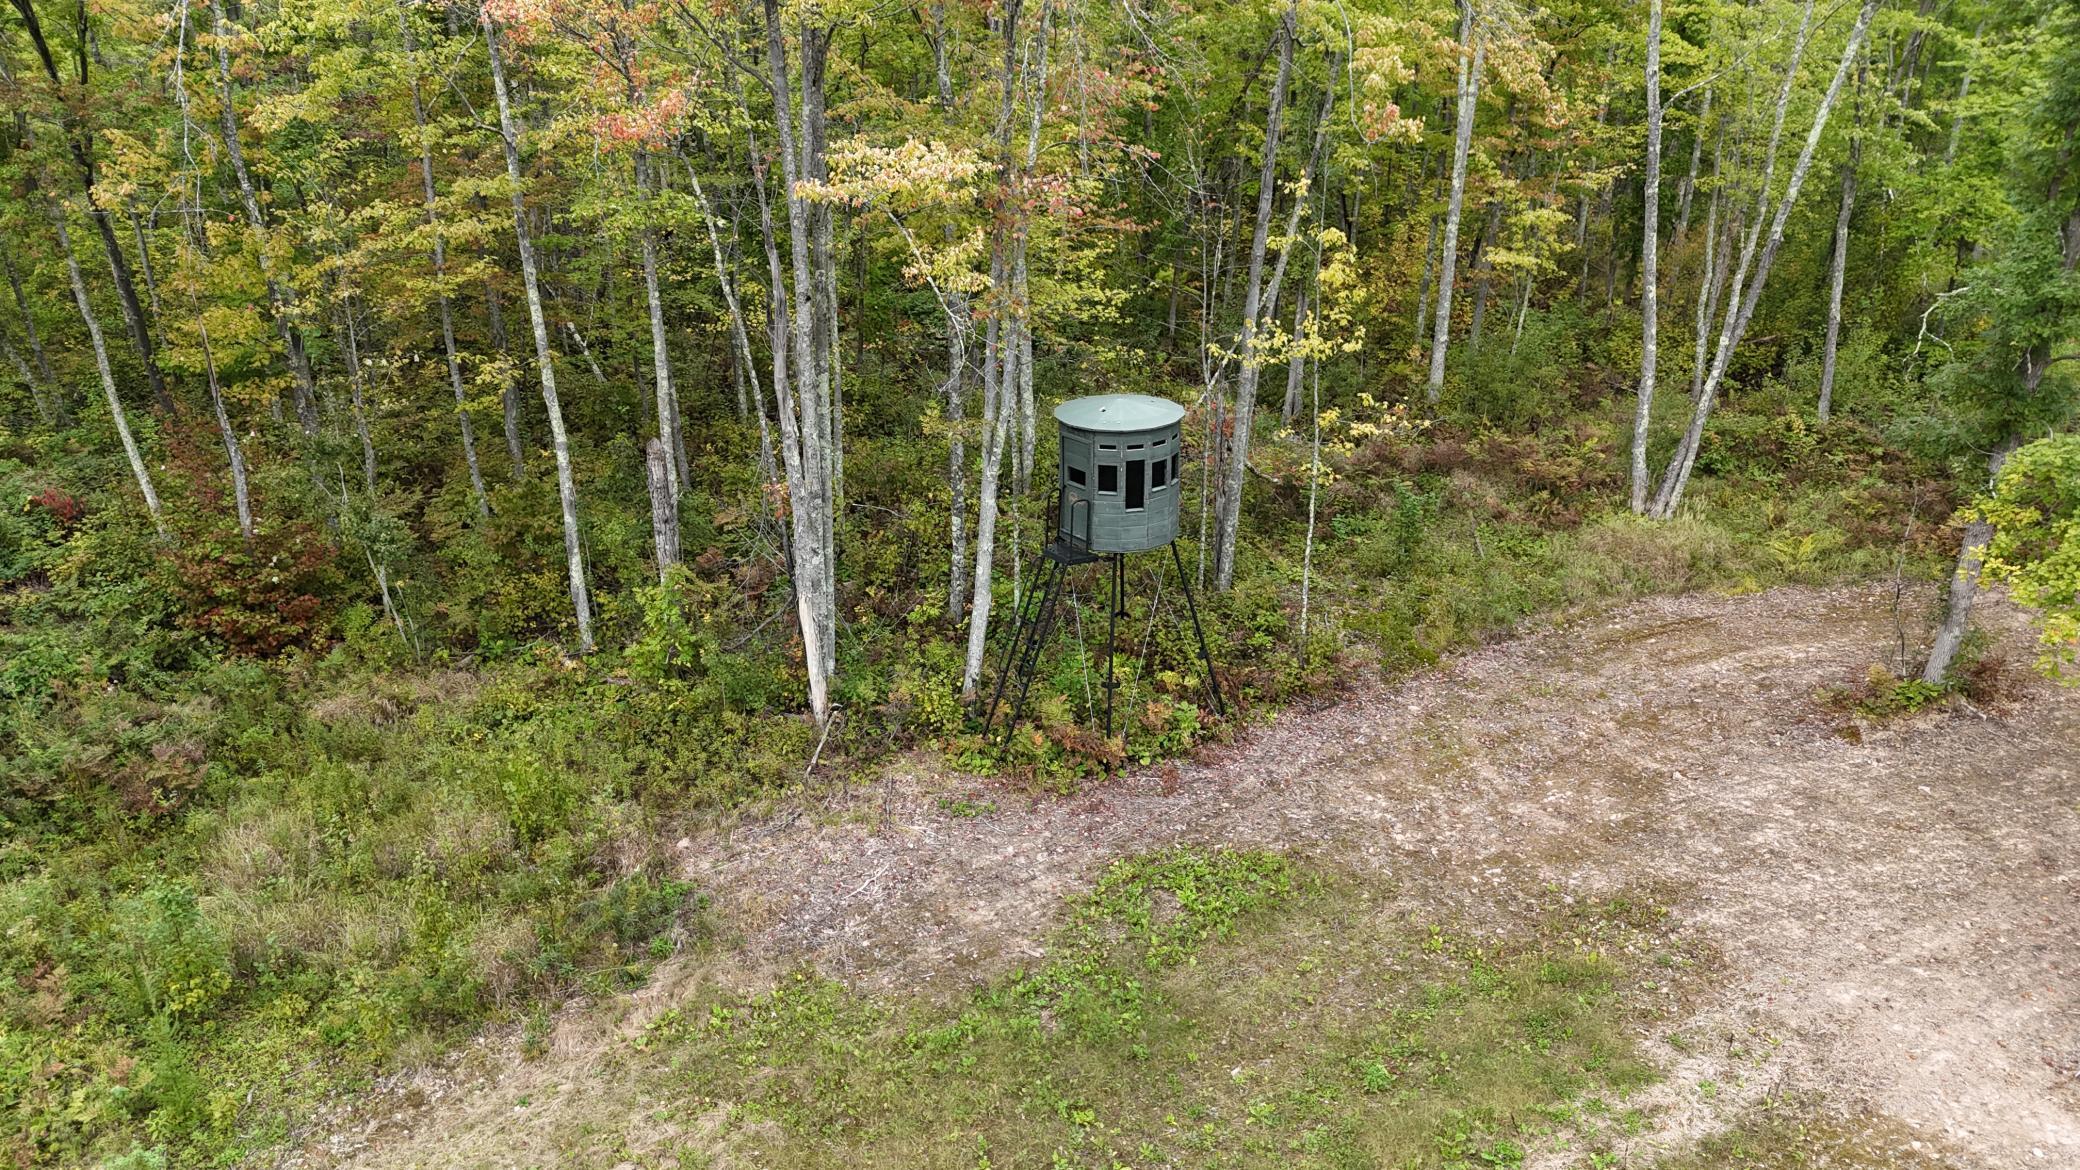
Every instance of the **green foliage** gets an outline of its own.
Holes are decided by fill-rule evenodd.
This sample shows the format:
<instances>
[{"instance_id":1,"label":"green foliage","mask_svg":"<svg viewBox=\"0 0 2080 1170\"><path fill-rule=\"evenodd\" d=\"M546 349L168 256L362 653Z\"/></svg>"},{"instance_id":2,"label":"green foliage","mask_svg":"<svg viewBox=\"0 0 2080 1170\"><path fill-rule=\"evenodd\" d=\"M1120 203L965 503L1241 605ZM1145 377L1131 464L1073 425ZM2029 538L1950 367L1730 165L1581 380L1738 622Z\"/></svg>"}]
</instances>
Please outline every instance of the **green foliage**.
<instances>
[{"instance_id":1,"label":"green foliage","mask_svg":"<svg viewBox=\"0 0 2080 1170\"><path fill-rule=\"evenodd\" d=\"M2080 436L2066 434L2039 440L2014 451L2003 466L1991 498L1977 505L1994 526L1994 539L1987 552L1986 573L2007 584L2013 599L2038 611L2042 618L2040 666L2048 673L2080 682L2071 669L2080 663Z\"/></svg>"}]
</instances>

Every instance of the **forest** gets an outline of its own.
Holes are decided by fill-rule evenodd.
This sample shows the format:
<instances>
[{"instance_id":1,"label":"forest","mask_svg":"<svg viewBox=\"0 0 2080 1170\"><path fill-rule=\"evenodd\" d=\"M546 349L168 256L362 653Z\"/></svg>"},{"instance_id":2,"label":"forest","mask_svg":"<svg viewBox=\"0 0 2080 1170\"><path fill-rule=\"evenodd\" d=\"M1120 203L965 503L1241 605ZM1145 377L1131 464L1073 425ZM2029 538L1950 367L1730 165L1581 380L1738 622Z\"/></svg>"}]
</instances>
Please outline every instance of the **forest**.
<instances>
[{"instance_id":1,"label":"forest","mask_svg":"<svg viewBox=\"0 0 2080 1170\"><path fill-rule=\"evenodd\" d=\"M1280 712L1314 710L1546 622L1652 597L1868 585L1888 593L1893 640L1838 682L1861 713L1895 717L1983 699L2016 672L2071 680L2080 627L2080 4L2064 0L1421 0L10 0L0 17L0 974L0 1163L145 1167L263 1162L310 1139L322 1108L500 1028L540 1051L565 1004L609 999L749 929L670 843L820 807L899 768L986 778L1001 800L1086 800L1116 776L1230 752ZM1056 509L1057 404L1119 392L1184 406L1180 556L1206 622L1214 679L1157 554L1129 560L1128 613L1108 626L1096 577L1077 578L1017 731L985 736L981 715ZM989 1013L1098 1014L1123 1053L1162 1044L1116 1034L1128 981L1095 959L1019 980L877 1066L895 1087L845 1113L825 1091L757 1115L803 1144L760 1164L871 1164L862 1121L926 1084L919 1051L1037 1034ZM1098 956L1103 913L1150 930L1149 969L1184 970L1262 904L1313 882L1282 857L1164 854L1121 864L1069 918ZM1528 1106L1464 1104L1401 1152L1317 1164L1514 1165ZM1057 1165L1154 1165L1170 1130L1129 1138L1027 1099ZM1046 1165L1040 1128L970 1133L974 1104L943 1119L965 1165ZM2027 660L2010 668L1972 616L1996 590L2030 619ZM811 980L782 1005L872 1048L846 992ZM1244 1137L1210 1137L1180 1164L1279 1164ZM1104 666L1120 670L1121 728L1097 729ZM1147 882L1188 907L1175 929L1147 920ZM752 1059L689 1022L679 1043ZM1536 961L1496 976L1550 991ZM763 1101L756 1078L699 1091ZM956 820L996 805L940 797ZM1484 970L1471 942L1433 949Z\"/></svg>"}]
</instances>

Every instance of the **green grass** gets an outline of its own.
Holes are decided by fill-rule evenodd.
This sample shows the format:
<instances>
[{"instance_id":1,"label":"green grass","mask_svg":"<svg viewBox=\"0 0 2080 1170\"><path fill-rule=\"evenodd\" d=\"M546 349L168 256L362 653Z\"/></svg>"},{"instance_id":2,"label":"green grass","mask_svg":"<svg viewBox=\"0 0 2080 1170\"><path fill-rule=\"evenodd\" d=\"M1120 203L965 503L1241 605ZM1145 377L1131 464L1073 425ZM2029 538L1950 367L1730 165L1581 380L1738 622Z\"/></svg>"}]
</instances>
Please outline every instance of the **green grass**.
<instances>
[{"instance_id":1,"label":"green grass","mask_svg":"<svg viewBox=\"0 0 2080 1170\"><path fill-rule=\"evenodd\" d=\"M1814 1096L1794 1094L1770 1098L1756 1105L1721 1132L1710 1135L1690 1149L1653 1163L1654 1170L1842 1170L1932 1170L1955 1165L1942 1142L1914 1132L1899 1122L1882 1116L1852 1116L1830 1108L1826 1102Z\"/></svg>"},{"instance_id":2,"label":"green grass","mask_svg":"<svg viewBox=\"0 0 2080 1170\"><path fill-rule=\"evenodd\" d=\"M766 994L695 1000L661 1019L638 1044L670 1070L653 1090L689 1117L725 1113L720 1143L760 1164L796 1166L1393 1166L1455 1168L1518 1165L1533 1149L1606 1143L1628 1124L1627 1095L1653 1080L1627 1030L1644 1009L1626 953L1667 953L1661 911L1627 901L1560 907L1493 937L1411 916L1376 889L1268 854L1177 850L1117 862L1089 895L1073 900L1043 964L1001 976L956 1005L862 995L803 971Z\"/></svg>"}]
</instances>

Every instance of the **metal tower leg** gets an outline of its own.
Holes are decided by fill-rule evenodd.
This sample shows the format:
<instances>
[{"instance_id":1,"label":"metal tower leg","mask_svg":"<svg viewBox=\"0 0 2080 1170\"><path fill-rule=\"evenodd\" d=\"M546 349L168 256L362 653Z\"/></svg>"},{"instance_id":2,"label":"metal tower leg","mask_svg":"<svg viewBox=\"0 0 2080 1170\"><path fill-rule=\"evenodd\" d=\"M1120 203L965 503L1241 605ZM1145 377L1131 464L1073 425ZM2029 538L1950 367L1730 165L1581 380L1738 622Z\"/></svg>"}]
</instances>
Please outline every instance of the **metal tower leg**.
<instances>
[{"instance_id":1,"label":"metal tower leg","mask_svg":"<svg viewBox=\"0 0 2080 1170\"><path fill-rule=\"evenodd\" d=\"M1123 554L1111 554L1111 602L1109 611L1107 645L1107 666L1105 684L1104 735L1109 738L1113 725L1115 692L1118 685L1116 681L1117 633L1118 620L1123 611Z\"/></svg>"},{"instance_id":2,"label":"metal tower leg","mask_svg":"<svg viewBox=\"0 0 2080 1170\"><path fill-rule=\"evenodd\" d=\"M1213 698L1216 710L1224 718L1227 714L1226 704L1218 683L1208 645L1187 574L1177 545L1174 540L1169 546L1191 619L1207 677L1207 684Z\"/></svg>"}]
</instances>

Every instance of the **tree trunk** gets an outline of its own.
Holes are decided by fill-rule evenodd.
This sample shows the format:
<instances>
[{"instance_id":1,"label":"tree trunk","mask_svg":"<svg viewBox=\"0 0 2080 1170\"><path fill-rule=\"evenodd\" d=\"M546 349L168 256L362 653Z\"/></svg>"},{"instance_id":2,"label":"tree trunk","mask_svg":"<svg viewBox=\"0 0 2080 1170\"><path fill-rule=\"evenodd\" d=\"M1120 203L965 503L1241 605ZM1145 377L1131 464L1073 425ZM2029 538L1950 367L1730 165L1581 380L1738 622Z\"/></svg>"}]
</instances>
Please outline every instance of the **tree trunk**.
<instances>
[{"instance_id":1,"label":"tree trunk","mask_svg":"<svg viewBox=\"0 0 2080 1170\"><path fill-rule=\"evenodd\" d=\"M1822 361L1821 382L1817 411L1818 420L1823 424L1830 420L1842 318L1842 306L1849 235L1857 184L1857 172L1862 144L1860 136L1852 136L1847 161L1843 169L1840 204L1834 236L1831 262L1829 305Z\"/></svg>"},{"instance_id":2,"label":"tree trunk","mask_svg":"<svg viewBox=\"0 0 2080 1170\"><path fill-rule=\"evenodd\" d=\"M1012 216L999 216L993 240L990 275L990 314L985 328L982 379L982 457L977 497L978 508L962 688L964 699L974 698L983 666L993 602L992 584L1003 455L1020 410L1019 362L1023 353L1019 333L1024 321L1019 288L1024 266L1024 179L1037 152L1037 134L1045 103L1046 55L1052 20L1052 3L1044 3L1037 37L1038 63L1029 76L1019 67L1018 28L1023 3L1009 0L998 17L1003 43L997 132L999 194ZM1013 119L1022 78L1034 107L1025 167L1019 167L1012 150Z\"/></svg>"},{"instance_id":3,"label":"tree trunk","mask_svg":"<svg viewBox=\"0 0 2080 1170\"><path fill-rule=\"evenodd\" d=\"M760 429L759 465L762 483L776 491L781 485L775 458L764 393L758 384L758 372L733 271L722 243L722 233L697 171L691 161L682 157L696 202L701 211L717 273L717 281L728 311L739 376L744 385L739 388L740 403L748 396L752 402L740 404L740 410L749 410L754 404ZM763 209L763 174L757 177ZM787 543L783 532L780 542L784 547ZM737 233L733 223L731 235L734 239Z\"/></svg>"},{"instance_id":4,"label":"tree trunk","mask_svg":"<svg viewBox=\"0 0 2080 1170\"><path fill-rule=\"evenodd\" d=\"M477 452L472 418L468 406L455 337L451 300L446 279L445 241L437 217L432 148L417 62L417 48L408 13L400 9L400 25L411 71L410 88L415 124L419 136L424 218L433 235L431 257L436 287L446 370L451 387L473 497L479 519L490 517L488 494Z\"/></svg>"},{"instance_id":5,"label":"tree trunk","mask_svg":"<svg viewBox=\"0 0 2080 1170\"><path fill-rule=\"evenodd\" d=\"M1931 685L1942 685L1965 634L1984 562L1985 552L1994 535L1994 527L1984 513L1976 509L1964 535L1957 566L1951 582L1945 616L1920 678ZM2045 336L2025 350L2022 359L2023 402L2028 405L2036 399L2051 365L2067 358L2053 358L2051 337ZM2068 280L2080 267L2080 207L2071 207L2058 231L2062 253L2061 271ZM1990 454L1987 491L1993 491L2006 458L2022 444L2022 434L2011 431ZM2046 203L2056 206L2066 177L2063 166L2053 167ZM2075 131L2070 130L2059 161L2069 160Z\"/></svg>"},{"instance_id":6,"label":"tree trunk","mask_svg":"<svg viewBox=\"0 0 2080 1170\"><path fill-rule=\"evenodd\" d=\"M1920 677L1922 681L1932 686L1944 685L1951 665L1969 627L1969 620L1983 569L1985 553L1994 535L1994 526L1984 514L1976 509L1964 532L1956 567L1949 582L1944 619L1940 625ZM1992 489L2007 458L2020 445L2019 438L2010 437L1995 448L1989 458L1987 489Z\"/></svg>"},{"instance_id":7,"label":"tree trunk","mask_svg":"<svg viewBox=\"0 0 2080 1170\"><path fill-rule=\"evenodd\" d=\"M27 362L15 348L11 338L4 329L0 329L0 351L16 369L17 375L30 391L37 421L46 426L55 426L57 420L42 385Z\"/></svg>"},{"instance_id":8,"label":"tree trunk","mask_svg":"<svg viewBox=\"0 0 2080 1170\"><path fill-rule=\"evenodd\" d=\"M668 582L671 569L679 563L680 555L678 512L678 488L670 453L662 439L653 437L645 443L646 467L656 562L660 583Z\"/></svg>"},{"instance_id":9,"label":"tree trunk","mask_svg":"<svg viewBox=\"0 0 2080 1170\"><path fill-rule=\"evenodd\" d=\"M792 106L792 93L779 0L764 0L767 59L782 169L781 189L787 205L793 277L793 313L788 315L776 253L768 253L773 266L774 298L769 310L775 317L776 342L782 330L791 342L793 385L791 394L783 379L782 347L776 344L775 381L781 392L778 413L782 421L784 461L788 469L793 528L795 591L812 714L819 724L827 724L830 714L829 684L834 662L835 608L829 489L831 432L827 403L827 354L818 354L817 303L822 280L812 261L810 207L798 188L800 166ZM821 85L820 31L804 28L802 84L805 94Z\"/></svg>"},{"instance_id":10,"label":"tree trunk","mask_svg":"<svg viewBox=\"0 0 2080 1170\"><path fill-rule=\"evenodd\" d=\"M35 363L34 367L9 345L9 352L24 382L29 386L41 421L48 426L62 426L67 418L66 405L50 369L37 328L13 262L13 251L7 248L0 248L0 257L24 326L25 339Z\"/></svg>"},{"instance_id":11,"label":"tree trunk","mask_svg":"<svg viewBox=\"0 0 2080 1170\"><path fill-rule=\"evenodd\" d=\"M1440 256L1438 286L1426 399L1433 409L1440 401L1448 353L1451 311L1457 259L1456 254L1464 196L1467 166L1474 126L1485 45L1476 39L1476 19L1472 0L1461 0L1460 50L1453 162Z\"/></svg>"},{"instance_id":12,"label":"tree trunk","mask_svg":"<svg viewBox=\"0 0 2080 1170\"><path fill-rule=\"evenodd\" d=\"M13 262L14 252L11 248L0 249L0 263L4 263L5 273L24 325L25 337L38 374L45 385L55 385L55 380L32 313L16 268Z\"/></svg>"},{"instance_id":13,"label":"tree trunk","mask_svg":"<svg viewBox=\"0 0 2080 1170\"><path fill-rule=\"evenodd\" d=\"M1782 242L1786 224L1808 173L1830 113L1863 46L1878 0L1864 0L1836 71L1815 112L1809 134L1770 222L1768 241L1755 263L1754 276L1743 290L1743 269L1757 237L1751 232L1741 267L1736 269L1725 322L1713 360L1683 440L1665 473L1654 513L1659 519L1673 517L1694 466L1706 421L1733 354L1751 318ZM1800 54L1796 50L1778 101L1776 117L1780 128ZM1763 175L1761 199L1767 201L1769 172L1774 161L1777 133L1773 131L1770 152ZM1812 6L1809 0L1799 46L1802 51L1810 25ZM1763 205L1758 205L1755 232L1762 228L1759 219Z\"/></svg>"},{"instance_id":14,"label":"tree trunk","mask_svg":"<svg viewBox=\"0 0 2080 1170\"><path fill-rule=\"evenodd\" d=\"M1520 278L1520 284L1517 307L1514 320L1510 354L1513 358L1517 353L1527 319L1533 283L1529 273Z\"/></svg>"},{"instance_id":15,"label":"tree trunk","mask_svg":"<svg viewBox=\"0 0 2080 1170\"><path fill-rule=\"evenodd\" d=\"M292 315L296 296L294 286L278 274L272 252L269 223L243 154L229 51L231 35L222 0L210 0L220 85L220 130L250 225L255 235L258 261L267 285L271 314L284 344L293 377L296 413L306 438L315 438L319 430L316 383L302 335Z\"/></svg>"},{"instance_id":16,"label":"tree trunk","mask_svg":"<svg viewBox=\"0 0 2080 1170\"><path fill-rule=\"evenodd\" d=\"M128 215L139 256L139 273L143 278L151 308L151 323L143 327L150 350L146 356L149 364L156 370L156 354L162 339L156 335L157 327L164 317L152 264L149 240L143 222L133 209ZM155 401L161 411L169 415L178 413L179 405L169 394L162 379L152 383Z\"/></svg>"},{"instance_id":17,"label":"tree trunk","mask_svg":"<svg viewBox=\"0 0 2080 1170\"><path fill-rule=\"evenodd\" d=\"M508 375L501 390L502 419L505 441L509 457L511 481L518 482L524 475L524 437L522 431L522 409L517 376ZM502 357L510 359L511 354L509 338L504 321L501 296L492 277L488 275L483 279L487 317L493 345Z\"/></svg>"},{"instance_id":18,"label":"tree trunk","mask_svg":"<svg viewBox=\"0 0 2080 1170\"><path fill-rule=\"evenodd\" d=\"M1664 9L1661 0L1649 0L1649 23L1646 35L1645 89L1646 97L1646 156L1643 180L1642 251L1642 353L1631 448L1631 509L1636 514L1645 514L1648 490L1647 444L1657 377L1658 349L1658 293L1659 195L1664 112L1661 96L1661 42Z\"/></svg>"},{"instance_id":19,"label":"tree trunk","mask_svg":"<svg viewBox=\"0 0 2080 1170\"><path fill-rule=\"evenodd\" d=\"M1430 289L1436 257L1441 216L1433 214L1429 219L1417 299L1418 303L1413 335L1418 346L1427 340L1426 331L1431 303Z\"/></svg>"},{"instance_id":20,"label":"tree trunk","mask_svg":"<svg viewBox=\"0 0 2080 1170\"><path fill-rule=\"evenodd\" d=\"M1954 162L1965 118L1964 105L1973 81L1973 75L1969 64L1961 79L1953 105L1954 109L1951 127L1949 131L1943 156L1943 162L1946 167ZM1983 20L1973 34L1973 40L1977 41L1984 27Z\"/></svg>"},{"instance_id":21,"label":"tree trunk","mask_svg":"<svg viewBox=\"0 0 2080 1170\"><path fill-rule=\"evenodd\" d=\"M233 487L235 508L241 534L248 542L256 535L246 468L242 448L228 413L218 377L206 326L197 307L196 322L201 354L204 364L214 417L226 450L228 465Z\"/></svg>"},{"instance_id":22,"label":"tree trunk","mask_svg":"<svg viewBox=\"0 0 2080 1170\"><path fill-rule=\"evenodd\" d=\"M1008 391L1003 384L1003 339L1007 329L994 315L986 324L982 379L982 460L977 494L978 508L967 642L962 681L963 699L973 701L980 680L993 598L991 591L998 511L997 498L1006 433L1015 402L1007 404ZM1004 283L1006 263L1000 246L992 263L992 285ZM1015 2L1006 10L1015 13L1017 6Z\"/></svg>"},{"instance_id":23,"label":"tree trunk","mask_svg":"<svg viewBox=\"0 0 2080 1170\"><path fill-rule=\"evenodd\" d=\"M644 283L653 354L654 384L659 436L666 441L662 444L675 516L681 487L688 483L688 469L680 467L675 453L683 449L679 409L671 371L658 272L656 230L646 215L656 184L648 152L638 148L635 161L639 197L645 204L646 217L640 236Z\"/></svg>"},{"instance_id":24,"label":"tree trunk","mask_svg":"<svg viewBox=\"0 0 2080 1170\"><path fill-rule=\"evenodd\" d=\"M1474 306L1469 327L1468 344L1470 351L1477 353L1480 348L1485 318L1492 293L1493 264L1490 254L1500 229L1502 205L1498 198L1490 201L1482 236L1476 245L1477 256L1475 263L1477 273Z\"/></svg>"},{"instance_id":25,"label":"tree trunk","mask_svg":"<svg viewBox=\"0 0 2080 1170\"><path fill-rule=\"evenodd\" d=\"M85 210L95 226L108 259L124 320L141 360L155 401L168 413L177 408L166 389L126 260L115 235L110 215L96 200L96 171L91 134L77 122L75 111L87 109L92 99L88 89L89 40L86 25L88 10L83 3L78 9L80 39L77 78L79 93L77 100L66 97L66 85L33 5L29 0L14 0L13 5L28 34L34 51L59 98L61 127L85 201ZM93 48L93 59L100 61L98 45ZM32 350L40 351L32 333ZM17 113L18 127L27 121ZM49 380L49 368L43 367L44 376Z\"/></svg>"},{"instance_id":26,"label":"tree trunk","mask_svg":"<svg viewBox=\"0 0 2080 1170\"><path fill-rule=\"evenodd\" d=\"M957 622L963 609L966 584L967 553L965 523L967 500L965 434L968 361L967 355L969 304L965 291L953 289L948 296L947 375L943 388L948 437L948 478L950 491L948 515L950 557L946 607L949 617ZM925 33L933 55L937 106L943 122L950 127L955 114L955 98L948 52L945 2L938 0L926 8ZM1174 338L1177 282L1173 278L1169 332ZM944 241L950 246L957 240L957 228L950 222L944 228Z\"/></svg>"},{"instance_id":27,"label":"tree trunk","mask_svg":"<svg viewBox=\"0 0 2080 1170\"><path fill-rule=\"evenodd\" d=\"M594 647L591 610L577 510L578 502L568 441L557 391L548 323L541 300L535 255L528 229L519 145L519 127L513 114L495 25L487 14L480 19L492 72L503 148L511 191L517 243L533 335L544 404L548 416L560 498L570 593L579 634L579 652L588 654Z\"/></svg>"},{"instance_id":28,"label":"tree trunk","mask_svg":"<svg viewBox=\"0 0 2080 1170\"><path fill-rule=\"evenodd\" d=\"M339 315L340 339L349 377L351 418L361 450L364 485L372 500L376 494L377 462L368 415L365 381L359 355L358 328L355 322L352 293L342 291L336 311Z\"/></svg>"},{"instance_id":29,"label":"tree trunk","mask_svg":"<svg viewBox=\"0 0 2080 1170\"><path fill-rule=\"evenodd\" d=\"M1296 295L1293 331L1294 351L1288 363L1286 391L1281 408L1281 425L1290 430L1299 408L1307 364L1306 355L1298 343L1304 337L1309 319L1309 300L1307 290L1303 289Z\"/></svg>"},{"instance_id":30,"label":"tree trunk","mask_svg":"<svg viewBox=\"0 0 2080 1170\"><path fill-rule=\"evenodd\" d=\"M163 540L169 535L162 514L160 499L127 420L110 366L105 340L79 268L62 209L56 209L53 217L77 307L87 328L105 398L122 446L156 531Z\"/></svg>"},{"instance_id":31,"label":"tree trunk","mask_svg":"<svg viewBox=\"0 0 2080 1170\"><path fill-rule=\"evenodd\" d=\"M1256 359L1254 327L1249 329L1238 348L1242 358L1238 373L1234 422L1228 447L1223 506L1216 519L1225 518L1216 552L1216 588L1223 591L1232 587L1235 551L1239 534L1242 495L1252 434L1260 362ZM1299 232L1301 218L1312 197L1315 175L1323 155L1338 85L1338 64L1332 55L1328 63L1329 82L1324 88L1323 103L1315 119L1312 144L1295 187L1297 193L1289 209L1281 238L1284 242L1256 306L1264 323L1275 316L1281 289ZM1297 45L1297 5L1289 11L1289 41ZM1257 318L1244 324L1253 327Z\"/></svg>"},{"instance_id":32,"label":"tree trunk","mask_svg":"<svg viewBox=\"0 0 2080 1170\"><path fill-rule=\"evenodd\" d=\"M1237 347L1237 380L1215 515L1214 588L1224 591L1232 585L1234 552L1238 535L1241 501L1258 381L1255 341L1263 299L1263 273L1276 188L1277 160L1287 91L1293 69L1297 34L1297 4L1287 7L1277 34L1279 63L1267 110L1254 225L1243 294L1242 316Z\"/></svg>"},{"instance_id":33,"label":"tree trunk","mask_svg":"<svg viewBox=\"0 0 2080 1170\"><path fill-rule=\"evenodd\" d=\"M1703 101L1693 136L1691 157L1687 174L1681 183L1674 239L1678 244L1687 237L1693 201L1702 158L1702 144L1713 101L1713 89L1708 85L1704 91Z\"/></svg>"}]
</instances>

